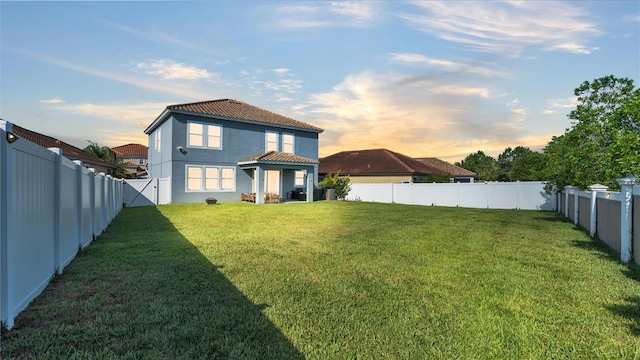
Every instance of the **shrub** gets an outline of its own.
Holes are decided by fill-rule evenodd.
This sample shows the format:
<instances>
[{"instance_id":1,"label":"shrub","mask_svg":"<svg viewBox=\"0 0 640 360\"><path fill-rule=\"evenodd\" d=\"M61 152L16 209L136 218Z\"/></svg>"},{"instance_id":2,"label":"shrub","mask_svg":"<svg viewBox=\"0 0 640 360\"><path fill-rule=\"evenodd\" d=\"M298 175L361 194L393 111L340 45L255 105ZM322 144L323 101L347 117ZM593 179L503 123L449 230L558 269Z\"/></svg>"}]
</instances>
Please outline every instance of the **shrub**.
<instances>
[{"instance_id":1,"label":"shrub","mask_svg":"<svg viewBox=\"0 0 640 360\"><path fill-rule=\"evenodd\" d=\"M327 174L324 179L324 180L319 183L319 187L323 190L331 189L335 189L337 199L344 199L351 189L350 186L350 180L349 176L340 176L340 171L334 175L332 174Z\"/></svg>"}]
</instances>

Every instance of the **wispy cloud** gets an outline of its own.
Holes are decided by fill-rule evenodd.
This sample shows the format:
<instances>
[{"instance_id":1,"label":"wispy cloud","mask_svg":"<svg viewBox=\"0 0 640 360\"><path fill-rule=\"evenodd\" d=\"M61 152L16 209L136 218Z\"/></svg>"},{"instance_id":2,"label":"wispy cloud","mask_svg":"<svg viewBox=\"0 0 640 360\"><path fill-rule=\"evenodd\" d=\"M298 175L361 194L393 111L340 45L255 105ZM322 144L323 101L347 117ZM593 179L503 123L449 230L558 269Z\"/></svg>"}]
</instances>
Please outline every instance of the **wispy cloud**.
<instances>
[{"instance_id":1,"label":"wispy cloud","mask_svg":"<svg viewBox=\"0 0 640 360\"><path fill-rule=\"evenodd\" d=\"M568 114L569 112L577 106L578 102L577 97L569 97L565 98L551 99L547 100L547 106L541 112L546 115L550 115L560 113Z\"/></svg>"},{"instance_id":2,"label":"wispy cloud","mask_svg":"<svg viewBox=\"0 0 640 360\"><path fill-rule=\"evenodd\" d=\"M506 74L502 72L493 70L486 67L451 61L449 60L434 58L415 53L394 53L390 55L390 62L397 64L406 65L421 66L439 69L448 72L456 72L473 73L488 76L506 76Z\"/></svg>"},{"instance_id":3,"label":"wispy cloud","mask_svg":"<svg viewBox=\"0 0 640 360\"><path fill-rule=\"evenodd\" d=\"M72 114L97 117L106 120L140 125L143 131L166 107L168 104L159 102L150 102L146 103L129 104L127 103L81 103L62 105L56 109Z\"/></svg>"},{"instance_id":4,"label":"wispy cloud","mask_svg":"<svg viewBox=\"0 0 640 360\"><path fill-rule=\"evenodd\" d=\"M194 66L181 63L171 59L157 59L159 60L154 60L144 63L137 63L136 68L144 71L148 74L161 77L167 80L191 80L210 79L220 74L210 73L205 69L200 69Z\"/></svg>"},{"instance_id":5,"label":"wispy cloud","mask_svg":"<svg viewBox=\"0 0 640 360\"><path fill-rule=\"evenodd\" d=\"M473 50L519 56L526 46L539 46L548 51L563 51L584 54L588 54L598 49L589 45L590 39L602 33L595 24L582 19L589 15L585 10L568 3L558 2L532 2L522 1L506 2L502 1L484 2L469 2L416 1L412 3L422 11L417 13L401 13L397 15L419 30L435 35L444 40L461 44Z\"/></svg>"},{"instance_id":6,"label":"wispy cloud","mask_svg":"<svg viewBox=\"0 0 640 360\"><path fill-rule=\"evenodd\" d=\"M374 2L352 1L333 1L300 5L284 5L277 8L276 13L277 20L275 22L279 27L286 28L307 28L330 27L367 27L373 24L379 15L377 9L381 4Z\"/></svg>"},{"instance_id":7,"label":"wispy cloud","mask_svg":"<svg viewBox=\"0 0 640 360\"><path fill-rule=\"evenodd\" d=\"M66 102L58 97L55 98L51 99L41 100L38 102L49 104L58 104Z\"/></svg>"},{"instance_id":8,"label":"wispy cloud","mask_svg":"<svg viewBox=\"0 0 640 360\"><path fill-rule=\"evenodd\" d=\"M10 51L16 52L33 59L46 63L55 65L64 68L90 75L146 89L173 95L177 95L188 98L193 98L197 99L202 98L203 93L195 89L177 86L163 82L158 82L132 76L130 73L116 73L102 70L95 68L73 63L51 56L37 52L19 49L11 49Z\"/></svg>"}]
</instances>

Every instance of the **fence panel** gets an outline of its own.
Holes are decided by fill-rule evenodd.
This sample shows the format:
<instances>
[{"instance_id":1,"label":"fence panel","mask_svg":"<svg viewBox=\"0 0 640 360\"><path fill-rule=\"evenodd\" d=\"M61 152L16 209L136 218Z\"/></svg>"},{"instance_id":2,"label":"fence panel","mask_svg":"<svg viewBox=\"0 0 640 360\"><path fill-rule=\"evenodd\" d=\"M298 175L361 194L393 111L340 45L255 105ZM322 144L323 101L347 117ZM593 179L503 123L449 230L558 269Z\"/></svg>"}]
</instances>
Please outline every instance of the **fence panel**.
<instances>
[{"instance_id":1,"label":"fence panel","mask_svg":"<svg viewBox=\"0 0 640 360\"><path fill-rule=\"evenodd\" d=\"M578 221L579 225L585 229L590 229L591 213L590 197L590 193L579 192L578 194L579 198L578 203Z\"/></svg>"},{"instance_id":2,"label":"fence panel","mask_svg":"<svg viewBox=\"0 0 640 360\"><path fill-rule=\"evenodd\" d=\"M475 208L487 208L489 205L489 195L488 188L487 184L482 183L478 183L462 184L458 183L457 185L459 193L460 202L460 206L464 207Z\"/></svg>"},{"instance_id":3,"label":"fence panel","mask_svg":"<svg viewBox=\"0 0 640 360\"><path fill-rule=\"evenodd\" d=\"M88 246L93 239L94 230L93 219L93 212L94 204L93 206L94 196L94 173L86 168L81 168L81 172L80 176L81 182L81 207L80 211L82 220L81 229L80 247L84 248L84 247Z\"/></svg>"},{"instance_id":4,"label":"fence panel","mask_svg":"<svg viewBox=\"0 0 640 360\"><path fill-rule=\"evenodd\" d=\"M460 202L459 184L437 184L431 184L435 189L435 196L434 205L439 206L445 206L452 207L459 206Z\"/></svg>"},{"instance_id":5,"label":"fence panel","mask_svg":"<svg viewBox=\"0 0 640 360\"><path fill-rule=\"evenodd\" d=\"M58 271L60 271L76 256L79 246L79 235L78 231L79 227L78 221L79 219L77 210L79 199L81 195L76 168L77 164L66 158L59 156L61 161L60 178L60 228L59 233L60 239L59 256L60 262Z\"/></svg>"},{"instance_id":6,"label":"fence panel","mask_svg":"<svg viewBox=\"0 0 640 360\"><path fill-rule=\"evenodd\" d=\"M634 202L633 207L633 212L632 229L634 229L633 234L633 246L632 244L633 252L633 256L635 260L636 264L640 265L640 186L636 185L634 188L634 195L633 200Z\"/></svg>"},{"instance_id":7,"label":"fence panel","mask_svg":"<svg viewBox=\"0 0 640 360\"><path fill-rule=\"evenodd\" d=\"M392 189L393 193L392 197L394 203L405 204L409 205L413 204L413 184L392 184Z\"/></svg>"},{"instance_id":8,"label":"fence panel","mask_svg":"<svg viewBox=\"0 0 640 360\"><path fill-rule=\"evenodd\" d=\"M606 194L598 194L597 203L597 235L600 240L604 241L608 246L620 253L621 220L620 207L620 201L611 198L607 199L606 195L611 193Z\"/></svg>"}]
</instances>

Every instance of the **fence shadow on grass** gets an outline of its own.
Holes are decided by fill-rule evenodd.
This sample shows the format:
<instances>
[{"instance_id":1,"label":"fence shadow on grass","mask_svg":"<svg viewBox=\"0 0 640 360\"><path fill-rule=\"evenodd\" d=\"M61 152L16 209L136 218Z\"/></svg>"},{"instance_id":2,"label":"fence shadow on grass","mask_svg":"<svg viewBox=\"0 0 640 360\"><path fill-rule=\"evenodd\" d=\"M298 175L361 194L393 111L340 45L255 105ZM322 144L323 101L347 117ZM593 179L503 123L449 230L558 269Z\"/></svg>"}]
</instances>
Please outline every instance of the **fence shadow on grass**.
<instances>
[{"instance_id":1,"label":"fence shadow on grass","mask_svg":"<svg viewBox=\"0 0 640 360\"><path fill-rule=\"evenodd\" d=\"M263 313L270 304L255 304L243 295L220 270L223 265L213 265L154 207L124 209L103 235L80 254L23 313L18 316L14 329L2 335L2 358L56 357L65 358L71 356L113 358L165 358L303 359L304 357L282 333Z\"/></svg>"}]
</instances>

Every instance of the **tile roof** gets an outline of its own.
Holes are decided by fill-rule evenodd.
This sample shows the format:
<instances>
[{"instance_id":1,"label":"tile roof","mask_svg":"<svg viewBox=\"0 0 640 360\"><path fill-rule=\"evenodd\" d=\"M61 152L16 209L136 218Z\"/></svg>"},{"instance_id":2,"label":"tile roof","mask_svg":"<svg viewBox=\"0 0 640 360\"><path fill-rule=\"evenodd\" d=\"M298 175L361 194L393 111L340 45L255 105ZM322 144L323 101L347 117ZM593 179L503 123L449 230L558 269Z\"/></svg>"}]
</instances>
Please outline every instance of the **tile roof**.
<instances>
[{"instance_id":1,"label":"tile roof","mask_svg":"<svg viewBox=\"0 0 640 360\"><path fill-rule=\"evenodd\" d=\"M111 148L111 150L115 152L117 156L124 157L142 157L147 158L148 154L148 147L140 144L135 144L131 143L129 144L123 145Z\"/></svg>"},{"instance_id":2,"label":"tile roof","mask_svg":"<svg viewBox=\"0 0 640 360\"><path fill-rule=\"evenodd\" d=\"M316 160L300 156L275 151L271 151L266 153L258 155L245 159L239 161L239 164L258 163L279 163L312 164L316 164L319 162Z\"/></svg>"},{"instance_id":3,"label":"tile roof","mask_svg":"<svg viewBox=\"0 0 640 360\"><path fill-rule=\"evenodd\" d=\"M404 175L408 174L423 175L443 175L448 173L441 170L414 159L408 156L385 149L372 149L368 150L343 151L324 158L320 159L319 174L334 174L338 172L345 175Z\"/></svg>"},{"instance_id":4,"label":"tile roof","mask_svg":"<svg viewBox=\"0 0 640 360\"><path fill-rule=\"evenodd\" d=\"M477 174L473 172L468 170L451 164L447 162L434 157L427 157L423 158L416 158L416 160L420 161L430 166L441 170L446 172L451 175L458 176L476 176Z\"/></svg>"},{"instance_id":5,"label":"tile roof","mask_svg":"<svg viewBox=\"0 0 640 360\"><path fill-rule=\"evenodd\" d=\"M214 100L190 103L171 105L167 106L167 110L201 114L241 120L246 120L259 123L296 128L318 132L323 132L321 128L281 115L272 112L243 102L231 99L222 99L218 100Z\"/></svg>"},{"instance_id":6,"label":"tile roof","mask_svg":"<svg viewBox=\"0 0 640 360\"><path fill-rule=\"evenodd\" d=\"M102 165L108 168L115 168L115 165L94 155L52 137L35 132L21 127L13 123L11 132L19 137L20 137L46 148L56 147L61 149L64 156L72 160L81 160L86 163Z\"/></svg>"}]
</instances>

